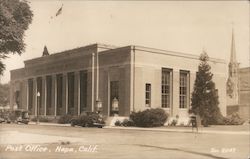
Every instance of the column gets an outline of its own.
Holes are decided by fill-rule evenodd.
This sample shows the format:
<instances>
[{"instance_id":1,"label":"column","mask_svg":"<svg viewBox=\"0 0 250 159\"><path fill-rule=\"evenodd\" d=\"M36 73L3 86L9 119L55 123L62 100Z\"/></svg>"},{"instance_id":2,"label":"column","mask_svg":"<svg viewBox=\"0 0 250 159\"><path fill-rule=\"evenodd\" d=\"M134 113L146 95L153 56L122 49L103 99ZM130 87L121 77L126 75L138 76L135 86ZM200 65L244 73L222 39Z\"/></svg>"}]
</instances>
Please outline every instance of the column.
<instances>
[{"instance_id":1,"label":"column","mask_svg":"<svg viewBox=\"0 0 250 159\"><path fill-rule=\"evenodd\" d=\"M79 116L81 114L80 109L80 98L81 100L80 95L81 95L80 90L80 73L79 71L78 78L78 90L77 88L78 94L78 99L77 106L78 110L77 111Z\"/></svg>"},{"instance_id":2,"label":"column","mask_svg":"<svg viewBox=\"0 0 250 159\"><path fill-rule=\"evenodd\" d=\"M106 84L107 88L106 86L107 90L107 96L106 96L108 101L107 104L108 102L107 109L107 115L110 116L110 107L111 103L110 98L110 69L108 69L107 72L107 86Z\"/></svg>"},{"instance_id":3,"label":"column","mask_svg":"<svg viewBox=\"0 0 250 159\"><path fill-rule=\"evenodd\" d=\"M95 96L94 92L95 88L94 90L95 84L95 70L94 72L95 68L95 64L94 59L95 59L95 55L96 54L92 53L92 98L91 107L91 111L94 111L95 101L95 99L94 94Z\"/></svg>"},{"instance_id":4,"label":"column","mask_svg":"<svg viewBox=\"0 0 250 159\"><path fill-rule=\"evenodd\" d=\"M172 115L175 116L178 114L179 108L179 72L180 74L179 69L173 69L173 100L172 111Z\"/></svg>"},{"instance_id":5,"label":"column","mask_svg":"<svg viewBox=\"0 0 250 159\"><path fill-rule=\"evenodd\" d=\"M47 102L46 103L47 97L47 87L46 76L43 76L42 79L42 91L40 100L42 100L41 105L42 103L42 108L41 106L42 109L40 114L46 116Z\"/></svg>"}]
</instances>

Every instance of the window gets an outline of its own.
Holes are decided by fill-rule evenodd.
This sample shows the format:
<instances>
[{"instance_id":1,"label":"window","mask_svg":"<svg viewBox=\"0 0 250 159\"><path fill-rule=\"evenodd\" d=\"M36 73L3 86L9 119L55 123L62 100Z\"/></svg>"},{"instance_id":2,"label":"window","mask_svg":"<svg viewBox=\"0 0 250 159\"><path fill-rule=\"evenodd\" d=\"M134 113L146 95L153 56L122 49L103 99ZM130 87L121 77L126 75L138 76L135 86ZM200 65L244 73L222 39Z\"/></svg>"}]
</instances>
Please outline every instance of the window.
<instances>
[{"instance_id":1,"label":"window","mask_svg":"<svg viewBox=\"0 0 250 159\"><path fill-rule=\"evenodd\" d=\"M74 112L74 108L73 110L74 106L74 87L75 83L74 81L75 79L74 72L70 72L69 74L68 72L68 108L69 108L68 110L69 114L73 114Z\"/></svg>"},{"instance_id":2,"label":"window","mask_svg":"<svg viewBox=\"0 0 250 159\"><path fill-rule=\"evenodd\" d=\"M188 94L189 80L189 73L186 71L182 71L180 72L179 87L179 107L182 108L187 108L188 98L189 92Z\"/></svg>"},{"instance_id":3,"label":"window","mask_svg":"<svg viewBox=\"0 0 250 159\"><path fill-rule=\"evenodd\" d=\"M146 88L145 97L145 101L146 107L150 107L151 105L151 84L147 83L146 86L145 90Z\"/></svg>"},{"instance_id":4,"label":"window","mask_svg":"<svg viewBox=\"0 0 250 159\"><path fill-rule=\"evenodd\" d=\"M28 107L29 111L31 111L32 113L33 101L33 79L28 79Z\"/></svg>"},{"instance_id":5,"label":"window","mask_svg":"<svg viewBox=\"0 0 250 159\"><path fill-rule=\"evenodd\" d=\"M85 109L86 111L87 103L87 71L80 71L80 112L84 111Z\"/></svg>"},{"instance_id":6,"label":"window","mask_svg":"<svg viewBox=\"0 0 250 159\"><path fill-rule=\"evenodd\" d=\"M55 94L57 95L56 99L57 99L57 114L59 114L59 109L58 108L62 108L62 99L63 91L62 93L63 83L63 75L61 74L57 74L59 75L56 75L57 91L56 89L57 93Z\"/></svg>"},{"instance_id":7,"label":"window","mask_svg":"<svg viewBox=\"0 0 250 159\"><path fill-rule=\"evenodd\" d=\"M172 79L171 75L172 77L172 70L170 69L164 69L166 68L162 69L162 108L170 108L171 102L172 86L171 86L172 84L171 79Z\"/></svg>"},{"instance_id":8,"label":"window","mask_svg":"<svg viewBox=\"0 0 250 159\"><path fill-rule=\"evenodd\" d=\"M46 107L49 108L53 107L52 106L52 77L50 76L46 76ZM45 110L47 110L47 114L49 114L49 113L48 109Z\"/></svg>"}]
</instances>

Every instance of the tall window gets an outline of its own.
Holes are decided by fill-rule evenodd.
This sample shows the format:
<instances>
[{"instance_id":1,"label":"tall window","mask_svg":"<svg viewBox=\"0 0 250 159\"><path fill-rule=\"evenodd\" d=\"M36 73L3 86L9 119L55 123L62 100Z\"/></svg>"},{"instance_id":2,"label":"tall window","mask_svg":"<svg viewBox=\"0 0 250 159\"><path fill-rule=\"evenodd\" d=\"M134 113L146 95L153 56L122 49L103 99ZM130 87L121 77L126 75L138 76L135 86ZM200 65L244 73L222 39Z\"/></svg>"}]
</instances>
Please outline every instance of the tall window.
<instances>
[{"instance_id":1,"label":"tall window","mask_svg":"<svg viewBox=\"0 0 250 159\"><path fill-rule=\"evenodd\" d=\"M52 106L52 99L51 101L52 97L52 77L50 76L46 76L46 106L47 108L51 108ZM50 115L49 111L50 110L46 109L48 115Z\"/></svg>"},{"instance_id":2,"label":"tall window","mask_svg":"<svg viewBox=\"0 0 250 159\"><path fill-rule=\"evenodd\" d=\"M32 111L33 103L33 79L28 79L28 107L29 111Z\"/></svg>"},{"instance_id":3,"label":"tall window","mask_svg":"<svg viewBox=\"0 0 250 159\"><path fill-rule=\"evenodd\" d=\"M85 109L86 111L87 103L87 71L80 71L80 112L84 111Z\"/></svg>"},{"instance_id":4,"label":"tall window","mask_svg":"<svg viewBox=\"0 0 250 159\"><path fill-rule=\"evenodd\" d=\"M146 89L145 94L145 103L147 107L150 107L151 105L151 84L147 83L146 86L145 91Z\"/></svg>"},{"instance_id":5,"label":"tall window","mask_svg":"<svg viewBox=\"0 0 250 159\"><path fill-rule=\"evenodd\" d=\"M69 74L68 72L68 102L69 114L73 114L74 113L72 108L74 108L74 82L75 84L74 80L75 78L74 76L74 72L70 72Z\"/></svg>"},{"instance_id":6,"label":"tall window","mask_svg":"<svg viewBox=\"0 0 250 159\"><path fill-rule=\"evenodd\" d=\"M171 94L172 88L171 84L172 86L171 79L172 71L171 69L167 69L163 68L162 71L162 108L170 108L171 102Z\"/></svg>"},{"instance_id":7,"label":"tall window","mask_svg":"<svg viewBox=\"0 0 250 159\"><path fill-rule=\"evenodd\" d=\"M62 99L63 91L62 93L63 81L63 75L61 74L57 74L59 75L56 75L57 91L56 89L57 93L57 98L56 96L57 102L57 108L62 108ZM59 114L59 109L57 109L57 113L59 116L60 112Z\"/></svg>"},{"instance_id":8,"label":"tall window","mask_svg":"<svg viewBox=\"0 0 250 159\"><path fill-rule=\"evenodd\" d=\"M189 73L186 71L180 71L180 78L179 83L180 81L179 88L180 92L179 93L179 107L182 108L187 108L188 98L189 92L188 94L189 80Z\"/></svg>"}]
</instances>

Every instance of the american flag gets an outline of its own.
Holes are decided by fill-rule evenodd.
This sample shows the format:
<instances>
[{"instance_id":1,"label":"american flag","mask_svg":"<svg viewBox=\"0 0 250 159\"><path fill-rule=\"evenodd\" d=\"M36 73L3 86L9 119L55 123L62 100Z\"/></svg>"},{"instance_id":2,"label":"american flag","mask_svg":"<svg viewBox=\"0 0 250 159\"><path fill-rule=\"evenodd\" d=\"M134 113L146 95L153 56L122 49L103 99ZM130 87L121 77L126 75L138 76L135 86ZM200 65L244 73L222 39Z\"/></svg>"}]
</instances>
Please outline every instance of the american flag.
<instances>
[{"instance_id":1,"label":"american flag","mask_svg":"<svg viewBox=\"0 0 250 159\"><path fill-rule=\"evenodd\" d=\"M62 10L63 4L60 9L57 11L56 16L60 15L62 12Z\"/></svg>"}]
</instances>

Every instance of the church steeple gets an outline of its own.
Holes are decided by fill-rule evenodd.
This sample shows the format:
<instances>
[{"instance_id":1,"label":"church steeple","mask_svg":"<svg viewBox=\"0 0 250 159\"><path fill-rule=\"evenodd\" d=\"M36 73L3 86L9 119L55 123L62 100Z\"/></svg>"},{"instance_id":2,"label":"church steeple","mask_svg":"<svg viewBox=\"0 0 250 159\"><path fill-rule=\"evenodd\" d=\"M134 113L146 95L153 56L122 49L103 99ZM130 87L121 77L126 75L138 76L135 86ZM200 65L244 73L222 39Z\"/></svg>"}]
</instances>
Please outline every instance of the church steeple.
<instances>
[{"instance_id":1,"label":"church steeple","mask_svg":"<svg viewBox=\"0 0 250 159\"><path fill-rule=\"evenodd\" d=\"M232 29L232 37L231 46L231 50L230 63L237 63L236 54L235 42L234 35L234 29Z\"/></svg>"},{"instance_id":2,"label":"church steeple","mask_svg":"<svg viewBox=\"0 0 250 159\"><path fill-rule=\"evenodd\" d=\"M237 105L238 103L238 98L239 84L239 80L238 73L239 65L236 58L236 49L235 44L234 29L232 29L231 49L230 55L230 59L228 67L228 72L227 89L227 94L229 98L227 102L228 102L228 105Z\"/></svg>"},{"instance_id":3,"label":"church steeple","mask_svg":"<svg viewBox=\"0 0 250 159\"><path fill-rule=\"evenodd\" d=\"M238 65L239 65L236 58L236 53L235 40L234 33L234 29L232 29L232 34L231 49L230 59L229 66L229 77L237 77L238 75Z\"/></svg>"}]
</instances>

